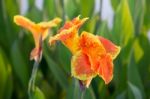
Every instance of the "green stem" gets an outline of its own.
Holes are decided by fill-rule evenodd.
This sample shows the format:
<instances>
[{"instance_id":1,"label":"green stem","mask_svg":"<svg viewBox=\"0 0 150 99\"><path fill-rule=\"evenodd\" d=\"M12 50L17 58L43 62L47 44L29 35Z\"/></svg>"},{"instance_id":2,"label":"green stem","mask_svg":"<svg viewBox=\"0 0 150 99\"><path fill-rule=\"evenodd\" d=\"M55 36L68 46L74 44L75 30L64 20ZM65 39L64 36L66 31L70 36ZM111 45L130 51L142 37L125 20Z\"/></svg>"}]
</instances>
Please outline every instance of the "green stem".
<instances>
[{"instance_id":1,"label":"green stem","mask_svg":"<svg viewBox=\"0 0 150 99\"><path fill-rule=\"evenodd\" d=\"M84 99L85 91L87 90L83 90L81 94L81 99Z\"/></svg>"},{"instance_id":2,"label":"green stem","mask_svg":"<svg viewBox=\"0 0 150 99\"><path fill-rule=\"evenodd\" d=\"M78 83L76 79L75 79L74 78L75 84L73 97L75 97L77 96L77 94L76 91L77 93ZM76 98L72 98L74 99Z\"/></svg>"},{"instance_id":3,"label":"green stem","mask_svg":"<svg viewBox=\"0 0 150 99\"><path fill-rule=\"evenodd\" d=\"M29 97L33 91L34 93L35 87L35 81L38 68L39 64L40 63L35 61L33 67L31 77L29 81L28 90L28 91Z\"/></svg>"}]
</instances>

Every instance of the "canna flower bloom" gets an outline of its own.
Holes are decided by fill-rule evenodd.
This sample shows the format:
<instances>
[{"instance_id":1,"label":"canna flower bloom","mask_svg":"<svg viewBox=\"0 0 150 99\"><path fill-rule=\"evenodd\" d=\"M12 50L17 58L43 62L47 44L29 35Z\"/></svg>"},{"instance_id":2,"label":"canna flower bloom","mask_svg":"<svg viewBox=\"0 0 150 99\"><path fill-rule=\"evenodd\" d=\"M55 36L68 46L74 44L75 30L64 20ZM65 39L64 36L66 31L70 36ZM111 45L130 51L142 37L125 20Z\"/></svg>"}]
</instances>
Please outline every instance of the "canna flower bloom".
<instances>
[{"instance_id":1,"label":"canna flower bloom","mask_svg":"<svg viewBox=\"0 0 150 99\"><path fill-rule=\"evenodd\" d=\"M37 24L26 18L22 16L18 15L14 16L14 21L17 25L21 26L26 29L30 31L32 34L34 39L35 45L35 47L32 51L30 55L30 60L35 59L33 60L38 61L40 56L41 56L42 52L42 41L45 40L48 35L48 32L50 28L55 27L61 22L61 19L60 18L56 18L51 21L46 22L42 22L38 23Z\"/></svg>"},{"instance_id":2,"label":"canna flower bloom","mask_svg":"<svg viewBox=\"0 0 150 99\"><path fill-rule=\"evenodd\" d=\"M70 50L73 55L71 61L71 72L72 76L80 80L84 86L88 87L94 77L98 75L99 76L104 80L105 84L107 84L112 80L113 76L113 60L116 58L120 51L120 47L118 46L117 46L110 41L100 36L94 35L85 31L82 32L80 36L78 33L78 31L79 29L88 18L86 18L80 19L79 16L70 21L65 23L65 24L60 30L54 37L51 37L49 41L50 45L56 41L59 40Z\"/></svg>"}]
</instances>

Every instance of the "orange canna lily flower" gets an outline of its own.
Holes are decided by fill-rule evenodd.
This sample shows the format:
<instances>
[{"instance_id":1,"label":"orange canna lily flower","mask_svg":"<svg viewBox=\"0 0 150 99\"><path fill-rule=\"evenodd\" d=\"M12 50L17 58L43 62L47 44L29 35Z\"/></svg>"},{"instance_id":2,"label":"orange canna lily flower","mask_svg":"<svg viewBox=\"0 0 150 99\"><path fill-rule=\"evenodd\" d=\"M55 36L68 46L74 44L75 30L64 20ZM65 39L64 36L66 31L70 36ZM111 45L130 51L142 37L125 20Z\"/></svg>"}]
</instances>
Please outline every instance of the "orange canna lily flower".
<instances>
[{"instance_id":1,"label":"orange canna lily flower","mask_svg":"<svg viewBox=\"0 0 150 99\"><path fill-rule=\"evenodd\" d=\"M79 29L88 18L85 18L81 19L78 17L77 17L73 19L73 20L66 23L65 24L55 36L50 38L49 42L51 43L49 44L55 43L56 40L59 40L71 51L73 55L71 61L71 72L72 76L82 81L82 85L83 84L87 87L89 86L93 78L97 75L101 77L107 85L112 79L113 77L113 60L116 58L120 51L120 47L118 46L117 46L110 41L100 36L97 36L90 33L83 31L80 36L78 33L78 31Z\"/></svg>"},{"instance_id":2,"label":"orange canna lily flower","mask_svg":"<svg viewBox=\"0 0 150 99\"><path fill-rule=\"evenodd\" d=\"M42 55L40 55L42 52L42 41L45 40L48 35L48 32L50 28L55 27L61 22L61 19L60 18L56 18L51 21L46 22L42 22L38 23L37 24L26 18L22 16L18 15L17 15L15 16L14 17L14 21L17 25L21 26L26 29L30 31L32 34L34 39L35 45L35 47L32 51L30 55L30 60L35 59L33 60L38 61L38 58Z\"/></svg>"}]
</instances>

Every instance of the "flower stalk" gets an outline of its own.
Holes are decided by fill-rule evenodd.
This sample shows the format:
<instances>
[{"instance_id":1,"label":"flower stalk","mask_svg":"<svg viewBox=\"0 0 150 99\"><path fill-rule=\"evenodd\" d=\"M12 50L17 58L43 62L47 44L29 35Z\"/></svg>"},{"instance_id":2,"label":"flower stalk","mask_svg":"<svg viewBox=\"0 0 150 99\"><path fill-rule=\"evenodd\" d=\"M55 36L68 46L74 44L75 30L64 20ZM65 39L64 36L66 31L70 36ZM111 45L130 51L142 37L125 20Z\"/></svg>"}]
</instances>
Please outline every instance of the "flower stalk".
<instances>
[{"instance_id":1,"label":"flower stalk","mask_svg":"<svg viewBox=\"0 0 150 99\"><path fill-rule=\"evenodd\" d=\"M29 81L28 87L28 91L29 97L33 91L34 93L35 87L35 82L36 76L38 69L39 63L35 61L33 67L31 77Z\"/></svg>"},{"instance_id":2,"label":"flower stalk","mask_svg":"<svg viewBox=\"0 0 150 99\"><path fill-rule=\"evenodd\" d=\"M40 61L41 61L42 55L42 36L40 36L39 42L40 40L39 45L41 46L39 46L37 58L35 60L32 71L31 77L29 81L28 88L28 92L30 98L32 92L34 92L36 87L35 86L35 82L38 69Z\"/></svg>"}]
</instances>

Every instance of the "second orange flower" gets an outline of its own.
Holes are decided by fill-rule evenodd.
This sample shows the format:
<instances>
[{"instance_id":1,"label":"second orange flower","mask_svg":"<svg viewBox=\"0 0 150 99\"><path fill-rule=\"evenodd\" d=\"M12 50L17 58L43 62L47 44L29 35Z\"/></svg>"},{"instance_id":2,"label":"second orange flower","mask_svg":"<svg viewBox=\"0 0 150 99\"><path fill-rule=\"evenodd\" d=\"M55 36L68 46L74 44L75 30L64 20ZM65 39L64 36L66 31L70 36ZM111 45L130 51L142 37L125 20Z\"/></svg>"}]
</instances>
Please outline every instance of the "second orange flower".
<instances>
[{"instance_id":1,"label":"second orange flower","mask_svg":"<svg viewBox=\"0 0 150 99\"><path fill-rule=\"evenodd\" d=\"M107 39L104 38L100 36L94 35L88 32L84 31L79 35L78 31L79 29L85 22L88 18L86 18L80 19L79 16L70 21L66 22L64 25L55 36L50 38L49 42L50 44L55 43L55 41L59 40L70 50L73 55L71 61L71 72L72 76L82 81L83 84L87 87L88 87L94 77L98 75L99 76L103 79L106 84L107 84L112 80L113 76L113 60L116 58L120 51L120 47L118 46L117 46Z\"/></svg>"}]
</instances>

